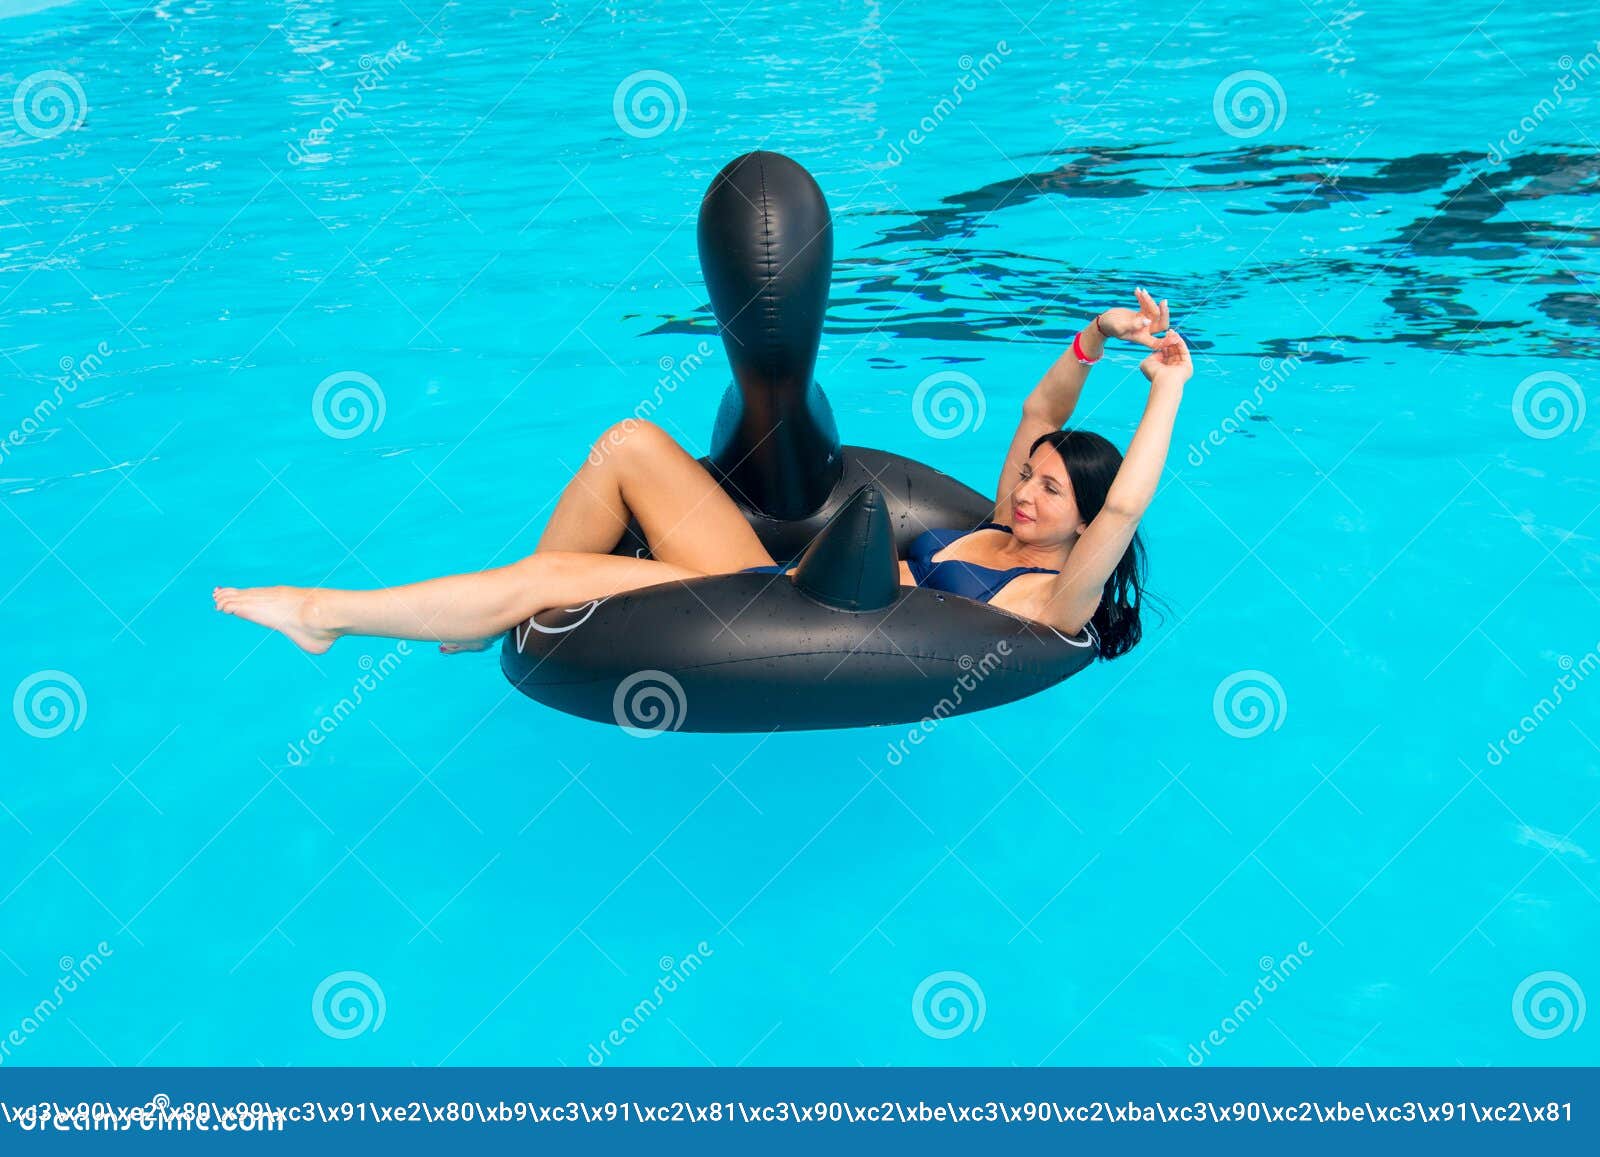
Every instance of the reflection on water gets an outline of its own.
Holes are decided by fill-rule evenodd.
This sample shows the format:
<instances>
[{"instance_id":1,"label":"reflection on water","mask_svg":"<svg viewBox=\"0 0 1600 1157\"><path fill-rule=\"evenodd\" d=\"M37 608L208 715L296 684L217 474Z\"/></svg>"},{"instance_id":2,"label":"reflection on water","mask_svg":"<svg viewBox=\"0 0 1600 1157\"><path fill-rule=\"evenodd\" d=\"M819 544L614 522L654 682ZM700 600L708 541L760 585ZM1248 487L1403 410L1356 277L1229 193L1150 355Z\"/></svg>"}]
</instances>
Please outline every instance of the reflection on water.
<instances>
[{"instance_id":1,"label":"reflection on water","mask_svg":"<svg viewBox=\"0 0 1600 1157\"><path fill-rule=\"evenodd\" d=\"M1600 313L1580 277L1560 265L1561 254L1600 246L1600 227L1569 223L1572 202L1530 210L1531 203L1585 197L1600 191L1600 157L1591 152L1546 152L1516 156L1502 166L1488 167L1476 153L1426 154L1393 158L1333 157L1295 146L1269 146L1205 155L1134 148L1088 151L1057 167L946 196L933 208L901 214L857 254L837 260L827 331L842 337L870 332L940 341L1070 340L1086 308L1104 298L1104 277L1042 254L964 245L1039 199L1203 198L1221 228L1226 215L1313 214L1338 207L1358 209L1366 237L1334 252L1246 261L1204 286L1174 286L1170 271L1127 268L1126 278L1216 310L1266 285L1307 286L1301 293L1336 302L1373 285L1386 290L1390 317L1376 331L1312 333L1263 339L1259 353L1282 357L1306 341L1340 342L1344 351L1316 349L1320 361L1358 360L1365 344L1399 343L1437 351L1488 348L1513 331L1524 347L1557 358L1593 357L1600 341L1570 332L1570 325L1600 331ZM708 306L691 315L664 319L651 333L705 333L716 329ZM1487 284L1553 287L1522 305L1497 291L1482 303L1469 299L1469 290ZM1197 331L1191 344L1202 352L1211 346ZM892 245L897 256L874 253Z\"/></svg>"}]
</instances>

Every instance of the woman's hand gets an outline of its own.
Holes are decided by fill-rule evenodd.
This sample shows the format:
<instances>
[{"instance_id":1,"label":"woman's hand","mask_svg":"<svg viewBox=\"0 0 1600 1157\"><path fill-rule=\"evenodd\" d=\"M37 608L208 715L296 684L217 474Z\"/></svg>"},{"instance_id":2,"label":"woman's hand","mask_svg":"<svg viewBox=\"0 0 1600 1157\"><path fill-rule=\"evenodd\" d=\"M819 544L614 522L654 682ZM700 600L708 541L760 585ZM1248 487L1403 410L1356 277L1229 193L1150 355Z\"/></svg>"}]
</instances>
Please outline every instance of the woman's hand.
<instances>
[{"instance_id":1,"label":"woman's hand","mask_svg":"<svg viewBox=\"0 0 1600 1157\"><path fill-rule=\"evenodd\" d=\"M1140 369L1153 385L1158 381L1172 381L1180 385L1189 380L1193 372L1193 366L1186 344L1175 329L1169 329L1165 338L1158 342L1152 342L1153 352L1141 362Z\"/></svg>"},{"instance_id":2,"label":"woman's hand","mask_svg":"<svg viewBox=\"0 0 1600 1157\"><path fill-rule=\"evenodd\" d=\"M1098 317L1098 326L1104 336L1114 336L1139 343L1153 349L1158 347L1156 335L1167 331L1170 325L1166 299L1158 303L1140 286L1134 290L1139 309L1113 308L1105 311Z\"/></svg>"}]
</instances>

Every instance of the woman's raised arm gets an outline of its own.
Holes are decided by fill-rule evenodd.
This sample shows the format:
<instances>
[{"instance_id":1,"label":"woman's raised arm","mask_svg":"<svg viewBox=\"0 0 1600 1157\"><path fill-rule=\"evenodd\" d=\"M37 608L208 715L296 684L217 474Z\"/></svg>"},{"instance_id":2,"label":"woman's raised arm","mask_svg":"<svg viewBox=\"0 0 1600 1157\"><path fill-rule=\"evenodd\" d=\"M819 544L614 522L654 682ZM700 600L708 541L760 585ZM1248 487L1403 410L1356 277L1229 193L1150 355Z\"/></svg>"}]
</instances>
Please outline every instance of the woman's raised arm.
<instances>
[{"instance_id":1,"label":"woman's raised arm","mask_svg":"<svg viewBox=\"0 0 1600 1157\"><path fill-rule=\"evenodd\" d=\"M1103 505L1072 550L1064 570L1053 583L1042 617L1060 631L1074 635L1094 616L1107 583L1128 548L1157 488L1165 463L1184 385L1194 372L1187 347L1175 329L1170 331L1140 366L1151 383L1146 408Z\"/></svg>"},{"instance_id":2,"label":"woman's raised arm","mask_svg":"<svg viewBox=\"0 0 1600 1157\"><path fill-rule=\"evenodd\" d=\"M1030 446L1042 434L1062 428L1074 411L1091 366L1103 356L1105 340L1117 336L1155 349L1155 335L1168 329L1167 301L1157 302L1141 287L1134 290L1139 309L1112 308L1105 311L1076 335L1073 348L1063 352L1024 401L1021 419L1005 455L996 490L996 522L1009 523L1011 494Z\"/></svg>"}]
</instances>

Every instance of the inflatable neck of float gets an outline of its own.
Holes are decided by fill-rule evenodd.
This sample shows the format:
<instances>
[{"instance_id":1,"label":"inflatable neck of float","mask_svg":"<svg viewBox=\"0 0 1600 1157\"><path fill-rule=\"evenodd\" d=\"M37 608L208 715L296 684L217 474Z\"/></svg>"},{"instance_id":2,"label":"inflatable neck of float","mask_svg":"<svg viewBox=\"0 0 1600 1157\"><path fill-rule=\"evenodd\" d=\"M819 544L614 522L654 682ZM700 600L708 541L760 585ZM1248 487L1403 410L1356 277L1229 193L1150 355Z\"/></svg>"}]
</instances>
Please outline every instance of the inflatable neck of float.
<instances>
[{"instance_id":1,"label":"inflatable neck of float","mask_svg":"<svg viewBox=\"0 0 1600 1157\"><path fill-rule=\"evenodd\" d=\"M714 422L711 451L700 461L738 505L775 560L793 561L814 540L850 495L869 482L883 494L897 550L901 552L926 528L973 528L988 520L994 502L957 480L903 455L841 443L830 404L814 377L831 277L833 242L831 217L820 187L802 166L782 154L758 150L735 159L716 174L701 202L698 224L699 257L732 375ZM614 553L648 558L649 548L636 522L631 523Z\"/></svg>"},{"instance_id":2,"label":"inflatable neck of float","mask_svg":"<svg viewBox=\"0 0 1600 1157\"><path fill-rule=\"evenodd\" d=\"M989 605L928 588L900 586L899 558L916 536L929 529L974 529L993 515L993 500L927 465L888 451L840 444L831 409L814 377L831 274L832 223L819 186L799 164L775 152L752 152L718 172L701 204L698 233L701 264L733 377L716 417L710 454L700 461L737 504L774 560L797 563L794 575L741 572L668 583L536 615L506 637L501 668L515 686L542 704L643 735L671 730L725 732L842 728L939 719L1003 704L1047 689L1090 664L1098 651L1091 631L1073 637ZM614 553L650 557L650 545L633 521Z\"/></svg>"},{"instance_id":3,"label":"inflatable neck of float","mask_svg":"<svg viewBox=\"0 0 1600 1157\"><path fill-rule=\"evenodd\" d=\"M753 513L780 520L803 518L823 506L844 474L841 448L831 408L813 379L831 278L833 241L830 211L816 181L795 161L773 152L752 152L733 161L717 174L701 203L698 224L698 248L703 274L733 377L715 420L710 457L714 474L730 493L743 496Z\"/></svg>"}]
</instances>

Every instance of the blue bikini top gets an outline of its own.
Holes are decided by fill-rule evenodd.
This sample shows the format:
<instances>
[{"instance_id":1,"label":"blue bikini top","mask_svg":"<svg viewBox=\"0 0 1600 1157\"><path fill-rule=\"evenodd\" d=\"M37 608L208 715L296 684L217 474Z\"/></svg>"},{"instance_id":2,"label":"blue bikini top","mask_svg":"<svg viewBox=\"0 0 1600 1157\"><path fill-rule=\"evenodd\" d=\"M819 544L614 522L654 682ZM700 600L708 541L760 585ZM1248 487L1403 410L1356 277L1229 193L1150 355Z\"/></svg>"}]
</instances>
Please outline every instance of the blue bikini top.
<instances>
[{"instance_id":1,"label":"blue bikini top","mask_svg":"<svg viewBox=\"0 0 1600 1157\"><path fill-rule=\"evenodd\" d=\"M933 556L956 541L975 531L952 529L934 529L926 531L913 540L907 551L906 561L918 586L929 588L987 603L1013 579L1020 575L1033 573L1060 574L1058 570L1036 567L1017 567L1001 570L959 560L933 561ZM977 530L998 529L1010 534L1012 528L992 522L981 525Z\"/></svg>"},{"instance_id":2,"label":"blue bikini top","mask_svg":"<svg viewBox=\"0 0 1600 1157\"><path fill-rule=\"evenodd\" d=\"M959 560L932 561L934 554L976 530L997 529L1012 533L1009 527L995 523L985 523L974 531L954 529L935 529L926 531L913 540L907 551L906 561L917 585L987 603L1016 576L1032 573L1059 574L1056 570L1037 567L1017 567L1001 570ZM787 564L745 568L746 573L782 574L789 568Z\"/></svg>"}]
</instances>

